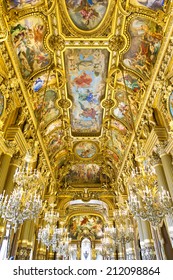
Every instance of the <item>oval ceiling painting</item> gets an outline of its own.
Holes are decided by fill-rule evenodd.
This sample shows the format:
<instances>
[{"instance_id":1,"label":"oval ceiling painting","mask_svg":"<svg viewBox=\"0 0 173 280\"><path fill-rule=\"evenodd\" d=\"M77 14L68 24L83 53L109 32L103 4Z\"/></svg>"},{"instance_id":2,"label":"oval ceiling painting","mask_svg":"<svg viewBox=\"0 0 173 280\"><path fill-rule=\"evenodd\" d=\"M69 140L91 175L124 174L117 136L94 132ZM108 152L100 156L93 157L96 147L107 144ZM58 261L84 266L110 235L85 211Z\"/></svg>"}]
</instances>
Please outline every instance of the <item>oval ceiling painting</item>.
<instances>
[{"instance_id":1,"label":"oval ceiling painting","mask_svg":"<svg viewBox=\"0 0 173 280\"><path fill-rule=\"evenodd\" d=\"M90 142L81 142L77 144L74 149L76 154L81 158L86 159L91 159L94 155L95 157L95 155L97 151L97 147L94 143Z\"/></svg>"},{"instance_id":2,"label":"oval ceiling painting","mask_svg":"<svg viewBox=\"0 0 173 280\"><path fill-rule=\"evenodd\" d=\"M75 25L79 28L83 30L91 30L97 27L100 23L102 21L107 9L108 4L108 0L65 0L66 2L67 9L70 17Z\"/></svg>"}]
</instances>

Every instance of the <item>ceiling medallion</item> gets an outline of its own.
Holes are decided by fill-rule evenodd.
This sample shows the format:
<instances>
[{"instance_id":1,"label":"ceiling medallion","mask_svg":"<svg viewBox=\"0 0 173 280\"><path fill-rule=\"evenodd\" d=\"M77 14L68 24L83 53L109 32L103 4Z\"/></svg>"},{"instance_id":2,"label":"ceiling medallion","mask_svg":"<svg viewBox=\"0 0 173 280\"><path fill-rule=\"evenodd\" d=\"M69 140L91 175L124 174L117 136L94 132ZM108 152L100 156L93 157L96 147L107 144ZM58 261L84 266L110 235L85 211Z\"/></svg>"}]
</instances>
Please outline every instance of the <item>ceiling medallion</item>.
<instances>
[{"instance_id":1,"label":"ceiling medallion","mask_svg":"<svg viewBox=\"0 0 173 280\"><path fill-rule=\"evenodd\" d=\"M65 99L60 99L58 102L58 106L64 109L69 109L67 108L71 107L71 102L69 100Z\"/></svg>"},{"instance_id":2,"label":"ceiling medallion","mask_svg":"<svg viewBox=\"0 0 173 280\"><path fill-rule=\"evenodd\" d=\"M102 106L107 109L109 109L115 106L115 101L111 99L106 99L108 100L105 100L102 102Z\"/></svg>"},{"instance_id":3,"label":"ceiling medallion","mask_svg":"<svg viewBox=\"0 0 173 280\"><path fill-rule=\"evenodd\" d=\"M94 143L92 142L83 141L78 143L77 143L74 148L75 155L80 158L87 160L91 159L92 158L97 154L98 150L98 146Z\"/></svg>"},{"instance_id":4,"label":"ceiling medallion","mask_svg":"<svg viewBox=\"0 0 173 280\"><path fill-rule=\"evenodd\" d=\"M117 35L119 36L112 36L112 37L109 41L109 47L111 51L120 51L124 48L125 44L125 40L123 36L121 35Z\"/></svg>"}]
</instances>

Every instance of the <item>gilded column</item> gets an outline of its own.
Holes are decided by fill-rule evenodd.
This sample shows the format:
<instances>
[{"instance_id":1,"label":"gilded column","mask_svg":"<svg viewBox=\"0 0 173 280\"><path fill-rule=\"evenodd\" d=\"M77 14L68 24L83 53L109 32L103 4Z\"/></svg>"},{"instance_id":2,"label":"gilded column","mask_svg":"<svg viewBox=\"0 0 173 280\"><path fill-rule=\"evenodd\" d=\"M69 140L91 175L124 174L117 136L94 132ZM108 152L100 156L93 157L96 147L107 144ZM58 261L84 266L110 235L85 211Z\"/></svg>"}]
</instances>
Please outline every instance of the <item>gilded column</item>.
<instances>
[{"instance_id":1,"label":"gilded column","mask_svg":"<svg viewBox=\"0 0 173 280\"><path fill-rule=\"evenodd\" d=\"M166 179L169 190L172 199L173 201L173 172L172 157L171 155L166 153L165 148L166 148L166 144L165 143L161 143L157 146L157 150L159 155L160 156L164 171L164 172Z\"/></svg>"},{"instance_id":2,"label":"gilded column","mask_svg":"<svg viewBox=\"0 0 173 280\"><path fill-rule=\"evenodd\" d=\"M46 248L44 244L40 243L39 245L38 243L37 249L36 260L46 260Z\"/></svg>"},{"instance_id":3,"label":"gilded column","mask_svg":"<svg viewBox=\"0 0 173 280\"><path fill-rule=\"evenodd\" d=\"M160 158L159 155L155 154L154 155L152 158L152 162L156 172L158 184L158 188L160 192L161 191L163 186L163 188L164 190L169 191L169 189L165 175L162 163ZM165 223L167 227L168 231L168 236L169 234L170 240L173 236L173 218L168 216L166 217L165 218Z\"/></svg>"},{"instance_id":4,"label":"gilded column","mask_svg":"<svg viewBox=\"0 0 173 280\"><path fill-rule=\"evenodd\" d=\"M32 221L28 220L30 221L25 221L23 225L22 226L21 234L20 235L20 239L18 243L18 247L16 257L17 260L29 260L30 258L31 251L31 247L27 245L29 245L29 235L31 224Z\"/></svg>"},{"instance_id":5,"label":"gilded column","mask_svg":"<svg viewBox=\"0 0 173 280\"><path fill-rule=\"evenodd\" d=\"M15 172L17 168L20 164L21 160L18 158L13 157L10 163L8 172L7 177L5 183L5 188L6 194L10 195L14 188L14 184L13 180Z\"/></svg>"},{"instance_id":6,"label":"gilded column","mask_svg":"<svg viewBox=\"0 0 173 280\"><path fill-rule=\"evenodd\" d=\"M7 177L8 172L10 164L11 159L11 155L9 154L4 154L3 153L2 158L0 169L0 192L1 194L4 188Z\"/></svg>"},{"instance_id":7,"label":"gilded column","mask_svg":"<svg viewBox=\"0 0 173 280\"><path fill-rule=\"evenodd\" d=\"M141 220L143 235L144 239L145 251L145 259L148 260L155 260L156 258L156 256L154 244L154 240L153 240L151 231L149 223L146 221Z\"/></svg>"}]
</instances>

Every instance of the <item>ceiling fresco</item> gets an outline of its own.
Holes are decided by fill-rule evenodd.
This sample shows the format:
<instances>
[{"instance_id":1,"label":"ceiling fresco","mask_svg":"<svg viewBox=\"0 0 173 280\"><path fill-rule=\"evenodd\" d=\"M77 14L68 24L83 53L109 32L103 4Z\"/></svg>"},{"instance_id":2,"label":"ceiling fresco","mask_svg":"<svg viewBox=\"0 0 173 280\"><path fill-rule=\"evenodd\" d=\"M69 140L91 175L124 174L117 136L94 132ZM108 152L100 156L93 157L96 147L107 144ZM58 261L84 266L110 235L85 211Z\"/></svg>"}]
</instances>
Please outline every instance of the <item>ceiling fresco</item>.
<instances>
[{"instance_id":1,"label":"ceiling fresco","mask_svg":"<svg viewBox=\"0 0 173 280\"><path fill-rule=\"evenodd\" d=\"M86 142L82 141L84 142L80 142L75 145L74 150L76 154L79 158L86 159L86 160L90 159L94 157L98 151L98 148L96 144L93 143L95 142Z\"/></svg>"},{"instance_id":2,"label":"ceiling fresco","mask_svg":"<svg viewBox=\"0 0 173 280\"><path fill-rule=\"evenodd\" d=\"M124 55L123 60L124 65L138 72L145 77L150 77L151 73L151 71L156 61L159 50L161 45L162 35L161 27L151 20L149 20L143 17L137 17L132 19L128 28L128 34L129 32L131 38L131 42L130 47L127 53Z\"/></svg>"},{"instance_id":3,"label":"ceiling fresco","mask_svg":"<svg viewBox=\"0 0 173 280\"><path fill-rule=\"evenodd\" d=\"M100 102L103 97L105 93L105 82L108 69L108 58L109 54L107 50L95 49L82 49L77 49L73 50L66 50L65 55L65 60L67 80L68 80L67 85L69 97L71 98L73 103L72 107L70 111L71 121L72 133L84 134L85 133L89 134L92 133L99 133L101 129L102 115L102 110Z\"/></svg>"},{"instance_id":4,"label":"ceiling fresco","mask_svg":"<svg viewBox=\"0 0 173 280\"><path fill-rule=\"evenodd\" d=\"M95 239L99 239L102 237L104 228L103 221L99 216L89 215L82 215L78 216L73 216L70 220L68 224L68 232L70 233L70 237L73 239L77 239L80 235L89 233L89 235L94 236Z\"/></svg>"},{"instance_id":5,"label":"ceiling fresco","mask_svg":"<svg viewBox=\"0 0 173 280\"><path fill-rule=\"evenodd\" d=\"M107 9L108 3L110 1L106 0L65 0L67 9L70 16L70 17L75 25L80 29L85 30L91 30L97 27L103 19Z\"/></svg>"},{"instance_id":6,"label":"ceiling fresco","mask_svg":"<svg viewBox=\"0 0 173 280\"><path fill-rule=\"evenodd\" d=\"M148 8L154 10L159 10L163 9L163 7L165 0L152 0L148 1L144 0L130 0L130 3L135 6L140 7L140 6Z\"/></svg>"},{"instance_id":7,"label":"ceiling fresco","mask_svg":"<svg viewBox=\"0 0 173 280\"><path fill-rule=\"evenodd\" d=\"M50 54L46 51L43 43L46 32L46 24L42 17L38 16L30 16L21 20L11 27L11 33L13 45L18 59L22 75L25 79L42 68L46 67L50 62Z\"/></svg>"},{"instance_id":8,"label":"ceiling fresco","mask_svg":"<svg viewBox=\"0 0 173 280\"><path fill-rule=\"evenodd\" d=\"M34 7L32 6L38 5L42 3L43 3L44 0L7 0L7 5L9 9L14 9L12 8L20 9Z\"/></svg>"},{"instance_id":9,"label":"ceiling fresco","mask_svg":"<svg viewBox=\"0 0 173 280\"><path fill-rule=\"evenodd\" d=\"M66 177L66 182L70 182L79 184L84 183L82 184L93 183L100 183L101 179L101 171L99 165L95 164L77 164L72 166L69 173Z\"/></svg>"},{"instance_id":10,"label":"ceiling fresco","mask_svg":"<svg viewBox=\"0 0 173 280\"><path fill-rule=\"evenodd\" d=\"M52 1L32 0L4 1L4 8L10 33L8 37L8 50L15 66L15 71L18 72L19 82L30 109L31 118L39 138L42 150L54 181L57 187L63 189L65 181L73 188L83 185L91 188L95 185L101 185L104 190L108 190L108 186L102 182L116 180L120 175L128 153L134 129L141 117L143 102L148 95L147 91L161 58L160 51L164 42L167 26L165 22L167 19L169 27L169 12L171 5L169 1L119 0L115 1L99 0L62 0ZM168 105L171 116L173 117L172 93ZM0 94L0 117L4 109L4 101Z\"/></svg>"}]
</instances>

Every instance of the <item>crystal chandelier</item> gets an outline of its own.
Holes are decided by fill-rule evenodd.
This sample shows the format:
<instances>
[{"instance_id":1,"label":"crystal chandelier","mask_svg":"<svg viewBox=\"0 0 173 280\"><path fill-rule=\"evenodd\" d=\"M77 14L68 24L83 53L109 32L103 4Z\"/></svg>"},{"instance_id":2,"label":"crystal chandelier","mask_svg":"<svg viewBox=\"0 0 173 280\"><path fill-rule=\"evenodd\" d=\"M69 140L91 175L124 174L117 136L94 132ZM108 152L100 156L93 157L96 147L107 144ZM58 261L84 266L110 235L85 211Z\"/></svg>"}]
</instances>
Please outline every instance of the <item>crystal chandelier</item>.
<instances>
[{"instance_id":1,"label":"crystal chandelier","mask_svg":"<svg viewBox=\"0 0 173 280\"><path fill-rule=\"evenodd\" d=\"M56 249L57 255L59 258L68 259L69 259L71 252L71 248L70 244L71 242L71 238L68 237L67 229L64 229L62 234L62 238L59 243Z\"/></svg>"},{"instance_id":2,"label":"crystal chandelier","mask_svg":"<svg viewBox=\"0 0 173 280\"><path fill-rule=\"evenodd\" d=\"M39 186L42 185L40 177L40 174L38 170L36 169L30 168L30 167L26 165L27 166L21 166L17 168L13 178L13 182L19 186L20 186L26 189L27 188L32 189L30 188L35 188L37 185L37 189L39 189Z\"/></svg>"},{"instance_id":3,"label":"crystal chandelier","mask_svg":"<svg viewBox=\"0 0 173 280\"><path fill-rule=\"evenodd\" d=\"M13 191L11 195L5 195L5 190L0 196L0 216L5 220L10 223L13 228L15 232L16 231L18 227L18 225L22 224L25 220L37 218L39 213L42 208L42 201L39 194L38 196L35 190L34 194L32 191L26 190L25 191L22 187L18 187L13 190Z\"/></svg>"},{"instance_id":4,"label":"crystal chandelier","mask_svg":"<svg viewBox=\"0 0 173 280\"><path fill-rule=\"evenodd\" d=\"M47 248L52 247L52 251L55 252L56 252L57 248L57 244L58 240L61 240L63 232L63 228L57 228L57 226L56 225L59 218L59 213L54 211L53 207L55 206L53 205L51 205L52 209L49 211L45 213L45 215L44 219L47 223L45 227L39 229L38 236L38 242L41 242L46 245Z\"/></svg>"},{"instance_id":5,"label":"crystal chandelier","mask_svg":"<svg viewBox=\"0 0 173 280\"><path fill-rule=\"evenodd\" d=\"M134 240L134 232L133 227L131 223L129 212L130 211L126 208L119 208L114 211L114 217L116 225L116 243L119 244L119 243L124 244L128 243Z\"/></svg>"},{"instance_id":6,"label":"crystal chandelier","mask_svg":"<svg viewBox=\"0 0 173 280\"><path fill-rule=\"evenodd\" d=\"M135 169L132 173L132 183L130 184L129 199L129 207L132 213L135 217L139 217L144 220L148 220L153 227L158 227L162 222L163 218L167 215L173 215L173 209L172 205L171 198L168 191L166 191L162 186L161 191L158 191L156 176L155 171L153 167L148 166L143 168L142 167Z\"/></svg>"},{"instance_id":7,"label":"crystal chandelier","mask_svg":"<svg viewBox=\"0 0 173 280\"><path fill-rule=\"evenodd\" d=\"M113 255L116 245L116 244L112 242L111 238L109 237L108 233L109 232L105 233L103 238L102 239L101 254L105 260L107 259L111 259L111 258Z\"/></svg>"},{"instance_id":8,"label":"crystal chandelier","mask_svg":"<svg viewBox=\"0 0 173 280\"><path fill-rule=\"evenodd\" d=\"M58 239L60 239L62 235L62 230L61 228L57 228L55 225L47 224L44 228L40 228L38 234L38 242L41 242L46 245L47 249L49 249L49 247L52 247L52 251L55 252L56 252L57 248L57 243Z\"/></svg>"}]
</instances>

